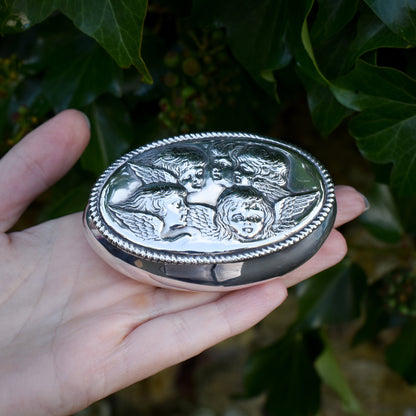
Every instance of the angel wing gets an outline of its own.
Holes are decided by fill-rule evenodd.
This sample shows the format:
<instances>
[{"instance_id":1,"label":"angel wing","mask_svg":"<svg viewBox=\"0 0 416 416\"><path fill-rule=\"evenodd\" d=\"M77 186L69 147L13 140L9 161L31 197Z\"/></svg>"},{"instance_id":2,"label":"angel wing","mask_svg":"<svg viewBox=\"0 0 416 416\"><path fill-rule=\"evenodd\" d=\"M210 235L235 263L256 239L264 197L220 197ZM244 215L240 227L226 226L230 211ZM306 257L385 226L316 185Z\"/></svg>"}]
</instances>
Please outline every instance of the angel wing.
<instances>
[{"instance_id":1,"label":"angel wing","mask_svg":"<svg viewBox=\"0 0 416 416\"><path fill-rule=\"evenodd\" d=\"M157 229L157 221L161 221L154 217L146 214L140 213L135 213L119 209L111 208L111 213L119 223L130 230L140 240L153 240L157 241L161 239L160 234Z\"/></svg>"},{"instance_id":2,"label":"angel wing","mask_svg":"<svg viewBox=\"0 0 416 416\"><path fill-rule=\"evenodd\" d=\"M296 218L311 206L316 199L318 199L320 192L312 192L312 193L297 195L286 197L277 203L275 207L276 218L274 226L274 231L280 231L288 229L293 227L297 224Z\"/></svg>"},{"instance_id":3,"label":"angel wing","mask_svg":"<svg viewBox=\"0 0 416 416\"><path fill-rule=\"evenodd\" d=\"M190 204L189 207L190 208L187 215L187 226L195 228L200 231L202 236L214 238L218 235L218 231L213 219L214 217L215 211L211 208L204 205L196 204Z\"/></svg>"},{"instance_id":4,"label":"angel wing","mask_svg":"<svg viewBox=\"0 0 416 416\"><path fill-rule=\"evenodd\" d=\"M264 178L257 178L252 182L252 187L261 192L265 197L271 201L276 201L282 198L290 195L290 192L274 182L268 180Z\"/></svg>"},{"instance_id":5,"label":"angel wing","mask_svg":"<svg viewBox=\"0 0 416 416\"><path fill-rule=\"evenodd\" d=\"M143 184L160 183L158 182L167 183L177 183L177 180L175 176L166 170L161 168L157 168L144 165L134 164L129 163L128 166L143 183Z\"/></svg>"}]
</instances>

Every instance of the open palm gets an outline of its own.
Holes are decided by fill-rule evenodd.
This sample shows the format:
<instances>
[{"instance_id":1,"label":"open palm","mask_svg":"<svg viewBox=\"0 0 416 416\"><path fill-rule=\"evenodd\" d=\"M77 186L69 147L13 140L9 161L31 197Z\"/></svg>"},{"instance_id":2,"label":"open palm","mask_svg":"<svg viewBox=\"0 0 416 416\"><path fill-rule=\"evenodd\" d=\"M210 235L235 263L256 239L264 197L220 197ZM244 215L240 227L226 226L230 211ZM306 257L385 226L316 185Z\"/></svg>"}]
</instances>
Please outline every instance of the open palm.
<instances>
[{"instance_id":1,"label":"open palm","mask_svg":"<svg viewBox=\"0 0 416 416\"><path fill-rule=\"evenodd\" d=\"M81 212L36 226L24 231L6 234L30 202L68 170L81 154L89 139L88 124L81 113L68 109L31 133L0 161L0 232L0 280L0 413L14 415L65 415L79 410L115 391L197 354L207 348L252 326L283 302L286 296L286 288L340 261L346 251L345 241L335 229L317 255L295 271L281 278L250 288L224 294L214 293L195 293L157 288L139 283L120 274L109 267L91 250L83 235ZM348 187L337 188L338 212L336 226L349 221L364 211L365 204L360 194Z\"/></svg>"}]
</instances>

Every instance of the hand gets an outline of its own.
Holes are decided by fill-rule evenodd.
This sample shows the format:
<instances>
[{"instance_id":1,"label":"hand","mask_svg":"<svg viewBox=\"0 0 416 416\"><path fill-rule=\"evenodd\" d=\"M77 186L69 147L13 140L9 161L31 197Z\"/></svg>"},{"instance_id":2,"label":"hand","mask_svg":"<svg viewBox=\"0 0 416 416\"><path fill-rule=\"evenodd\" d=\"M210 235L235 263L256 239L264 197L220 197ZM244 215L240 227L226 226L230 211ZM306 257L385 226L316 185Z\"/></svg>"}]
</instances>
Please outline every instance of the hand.
<instances>
[{"instance_id":1,"label":"hand","mask_svg":"<svg viewBox=\"0 0 416 416\"><path fill-rule=\"evenodd\" d=\"M254 287L225 294L209 293L190 293L147 286L125 277L107 266L90 248L83 235L81 213L50 221L23 231L6 234L32 200L56 181L73 165L84 149L89 139L88 123L80 112L69 110L58 115L28 135L0 161L0 303L0 413L10 415L64 415L78 411L95 401L165 368L194 356L205 349L254 325L284 301L287 293L286 288L341 261L346 252L346 243L335 229L317 255L298 269L281 278ZM362 213L365 207L362 196L350 187L337 188L338 210L336 225L341 225Z\"/></svg>"}]
</instances>

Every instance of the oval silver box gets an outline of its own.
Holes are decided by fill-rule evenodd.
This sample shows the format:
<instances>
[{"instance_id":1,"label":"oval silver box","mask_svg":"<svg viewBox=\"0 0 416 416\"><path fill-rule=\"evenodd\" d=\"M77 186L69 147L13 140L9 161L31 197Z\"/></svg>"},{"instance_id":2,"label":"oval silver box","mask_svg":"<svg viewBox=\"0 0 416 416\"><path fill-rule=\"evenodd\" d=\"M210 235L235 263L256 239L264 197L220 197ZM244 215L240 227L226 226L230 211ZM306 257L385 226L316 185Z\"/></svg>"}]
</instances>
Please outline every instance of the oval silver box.
<instances>
[{"instance_id":1,"label":"oval silver box","mask_svg":"<svg viewBox=\"0 0 416 416\"><path fill-rule=\"evenodd\" d=\"M282 275L299 266L316 253L327 237L334 223L336 208L334 189L329 173L316 159L306 152L286 142L244 133L216 132L178 136L158 141L128 153L110 166L99 178L92 191L84 216L84 223L87 237L95 251L114 268L138 281L164 287L202 291L228 290L245 287Z\"/></svg>"}]
</instances>

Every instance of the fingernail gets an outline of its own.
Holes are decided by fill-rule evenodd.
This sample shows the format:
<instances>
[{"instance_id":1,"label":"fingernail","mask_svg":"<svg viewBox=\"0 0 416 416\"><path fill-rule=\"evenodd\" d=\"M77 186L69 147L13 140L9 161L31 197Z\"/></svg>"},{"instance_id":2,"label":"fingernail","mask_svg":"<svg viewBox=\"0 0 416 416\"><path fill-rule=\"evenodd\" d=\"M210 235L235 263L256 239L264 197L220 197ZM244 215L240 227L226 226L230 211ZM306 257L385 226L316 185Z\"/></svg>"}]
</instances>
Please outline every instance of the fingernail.
<instances>
[{"instance_id":1,"label":"fingernail","mask_svg":"<svg viewBox=\"0 0 416 416\"><path fill-rule=\"evenodd\" d=\"M88 127L91 131L91 124L89 119L87 115L83 112L80 113L84 116L84 117L87 122L88 126Z\"/></svg>"},{"instance_id":2,"label":"fingernail","mask_svg":"<svg viewBox=\"0 0 416 416\"><path fill-rule=\"evenodd\" d=\"M365 207L363 212L365 212L369 210L370 208L370 203L366 196L364 194L360 193L361 197L363 198L364 204Z\"/></svg>"}]
</instances>

